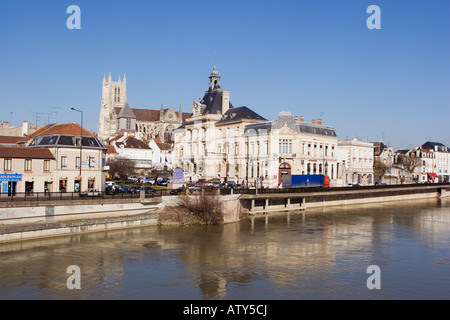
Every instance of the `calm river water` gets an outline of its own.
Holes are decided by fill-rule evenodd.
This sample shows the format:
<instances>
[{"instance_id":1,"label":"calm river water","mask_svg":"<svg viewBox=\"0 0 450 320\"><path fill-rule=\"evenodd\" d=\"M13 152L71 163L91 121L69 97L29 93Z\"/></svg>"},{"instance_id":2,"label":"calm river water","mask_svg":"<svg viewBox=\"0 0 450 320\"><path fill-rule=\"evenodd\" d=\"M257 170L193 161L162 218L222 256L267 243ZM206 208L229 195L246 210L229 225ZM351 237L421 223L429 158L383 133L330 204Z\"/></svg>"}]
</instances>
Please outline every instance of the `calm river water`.
<instances>
[{"instance_id":1,"label":"calm river water","mask_svg":"<svg viewBox=\"0 0 450 320\"><path fill-rule=\"evenodd\" d=\"M0 299L238 299L267 299L272 300L311 299L450 299L450 199L319 209L309 209L305 212L282 213L245 219L241 222L222 226L148 227L88 234L0 245ZM66 269L73 264L80 268L80 289L69 290L66 283L70 275ZM366 270L371 265L378 265L380 289L369 289L366 282L373 275Z\"/></svg>"}]
</instances>

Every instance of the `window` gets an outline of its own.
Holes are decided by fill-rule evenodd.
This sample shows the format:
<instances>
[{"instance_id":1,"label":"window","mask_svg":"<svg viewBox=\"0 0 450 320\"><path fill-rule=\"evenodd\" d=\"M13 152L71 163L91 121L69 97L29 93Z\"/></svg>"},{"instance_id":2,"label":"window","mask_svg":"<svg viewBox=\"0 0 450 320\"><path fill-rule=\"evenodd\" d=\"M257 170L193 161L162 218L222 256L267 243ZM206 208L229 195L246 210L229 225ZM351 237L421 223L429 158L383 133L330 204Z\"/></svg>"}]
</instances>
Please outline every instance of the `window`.
<instances>
[{"instance_id":1,"label":"window","mask_svg":"<svg viewBox=\"0 0 450 320\"><path fill-rule=\"evenodd\" d=\"M131 120L132 119L128 118L126 120L126 129L129 130L131 129Z\"/></svg>"},{"instance_id":2,"label":"window","mask_svg":"<svg viewBox=\"0 0 450 320\"><path fill-rule=\"evenodd\" d=\"M292 153L292 139L280 139L279 142L279 153L282 154L288 154Z\"/></svg>"},{"instance_id":3,"label":"window","mask_svg":"<svg viewBox=\"0 0 450 320\"><path fill-rule=\"evenodd\" d=\"M44 160L43 167L43 171L46 172L50 171L50 160Z\"/></svg>"},{"instance_id":4,"label":"window","mask_svg":"<svg viewBox=\"0 0 450 320\"><path fill-rule=\"evenodd\" d=\"M95 157L90 157L89 155L89 167L90 169L94 168L95 164Z\"/></svg>"},{"instance_id":5,"label":"window","mask_svg":"<svg viewBox=\"0 0 450 320\"><path fill-rule=\"evenodd\" d=\"M30 159L25 159L25 166L24 170L27 171L32 171L32 160Z\"/></svg>"},{"instance_id":6,"label":"window","mask_svg":"<svg viewBox=\"0 0 450 320\"><path fill-rule=\"evenodd\" d=\"M67 167L67 156L61 156L61 169L66 169Z\"/></svg>"},{"instance_id":7,"label":"window","mask_svg":"<svg viewBox=\"0 0 450 320\"><path fill-rule=\"evenodd\" d=\"M12 159L4 159L4 171L12 171Z\"/></svg>"},{"instance_id":8,"label":"window","mask_svg":"<svg viewBox=\"0 0 450 320\"><path fill-rule=\"evenodd\" d=\"M76 157L76 162L75 167L76 169L80 169L80 157Z\"/></svg>"}]
</instances>

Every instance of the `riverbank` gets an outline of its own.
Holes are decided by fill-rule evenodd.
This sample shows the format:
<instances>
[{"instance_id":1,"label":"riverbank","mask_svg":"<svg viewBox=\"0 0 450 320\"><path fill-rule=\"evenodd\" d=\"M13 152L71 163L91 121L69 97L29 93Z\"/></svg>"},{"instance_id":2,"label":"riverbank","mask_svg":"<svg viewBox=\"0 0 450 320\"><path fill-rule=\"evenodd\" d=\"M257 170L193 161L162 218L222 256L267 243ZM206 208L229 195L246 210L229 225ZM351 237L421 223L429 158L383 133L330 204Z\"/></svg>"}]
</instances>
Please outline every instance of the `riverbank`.
<instances>
[{"instance_id":1,"label":"riverbank","mask_svg":"<svg viewBox=\"0 0 450 320\"><path fill-rule=\"evenodd\" d=\"M200 217L180 208L179 196L165 196L149 199L131 199L101 200L88 203L77 201L69 201L59 204L42 202L36 203L9 203L0 207L0 243L64 235L148 226L167 225L197 225L206 224ZM309 208L358 205L372 203L382 203L396 201L413 201L419 199L448 198L450 194L450 185L430 186L417 186L413 187L404 187L400 186L395 188L351 190L316 190L308 192L286 192L254 194L234 194L217 196L221 207L222 215L221 223L232 223L240 221L247 215L264 214L275 212L305 210ZM191 197L200 197L203 195L199 194Z\"/></svg>"}]
</instances>

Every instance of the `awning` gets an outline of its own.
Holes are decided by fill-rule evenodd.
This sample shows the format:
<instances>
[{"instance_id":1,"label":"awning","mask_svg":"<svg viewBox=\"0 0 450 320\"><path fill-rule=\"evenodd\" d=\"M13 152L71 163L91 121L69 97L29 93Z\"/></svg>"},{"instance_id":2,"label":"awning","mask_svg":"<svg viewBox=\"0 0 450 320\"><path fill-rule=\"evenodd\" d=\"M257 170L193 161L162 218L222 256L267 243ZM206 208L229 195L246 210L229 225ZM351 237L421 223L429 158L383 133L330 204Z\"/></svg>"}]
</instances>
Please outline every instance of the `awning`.
<instances>
[{"instance_id":1,"label":"awning","mask_svg":"<svg viewBox=\"0 0 450 320\"><path fill-rule=\"evenodd\" d=\"M437 174L433 173L427 173L428 176L433 178L437 178L438 177Z\"/></svg>"}]
</instances>

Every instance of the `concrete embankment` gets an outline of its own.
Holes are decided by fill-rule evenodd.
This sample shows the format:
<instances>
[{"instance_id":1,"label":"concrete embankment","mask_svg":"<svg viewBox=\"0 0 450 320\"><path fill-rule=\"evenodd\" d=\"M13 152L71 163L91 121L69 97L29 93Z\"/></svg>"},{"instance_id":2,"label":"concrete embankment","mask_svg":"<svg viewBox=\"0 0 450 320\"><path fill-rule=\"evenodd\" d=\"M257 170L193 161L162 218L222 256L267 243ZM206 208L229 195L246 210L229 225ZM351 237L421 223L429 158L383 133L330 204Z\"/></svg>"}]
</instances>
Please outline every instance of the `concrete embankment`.
<instances>
[{"instance_id":1,"label":"concrete embankment","mask_svg":"<svg viewBox=\"0 0 450 320\"><path fill-rule=\"evenodd\" d=\"M158 221L158 211L161 207L162 203L160 196L155 198L145 199L136 198L132 199L101 199L52 201L0 202L0 243L5 242L86 232L91 232L125 228L148 225L156 225Z\"/></svg>"}]
</instances>

